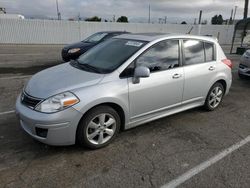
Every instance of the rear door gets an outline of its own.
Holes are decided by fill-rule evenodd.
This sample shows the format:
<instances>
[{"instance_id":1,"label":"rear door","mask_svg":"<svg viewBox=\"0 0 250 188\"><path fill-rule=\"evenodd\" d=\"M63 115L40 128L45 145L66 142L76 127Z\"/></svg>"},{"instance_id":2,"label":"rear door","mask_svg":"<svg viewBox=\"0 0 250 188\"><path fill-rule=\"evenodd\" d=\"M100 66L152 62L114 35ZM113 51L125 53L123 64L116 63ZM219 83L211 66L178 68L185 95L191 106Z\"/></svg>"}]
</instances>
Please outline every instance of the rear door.
<instances>
[{"instance_id":1,"label":"rear door","mask_svg":"<svg viewBox=\"0 0 250 188\"><path fill-rule=\"evenodd\" d=\"M216 68L215 45L212 43L194 39L183 39L183 52L185 81L184 88L183 98L183 102L190 100L203 100L206 96L214 76L216 76Z\"/></svg>"}]
</instances>

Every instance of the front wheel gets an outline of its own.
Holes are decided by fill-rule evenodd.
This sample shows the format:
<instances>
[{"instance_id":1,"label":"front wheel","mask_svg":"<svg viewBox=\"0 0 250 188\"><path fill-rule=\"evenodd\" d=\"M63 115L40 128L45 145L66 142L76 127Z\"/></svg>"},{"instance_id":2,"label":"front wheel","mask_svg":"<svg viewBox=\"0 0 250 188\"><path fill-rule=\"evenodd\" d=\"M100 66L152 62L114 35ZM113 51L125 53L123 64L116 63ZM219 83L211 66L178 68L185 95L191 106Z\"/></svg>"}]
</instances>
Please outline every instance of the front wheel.
<instances>
[{"instance_id":1,"label":"front wheel","mask_svg":"<svg viewBox=\"0 0 250 188\"><path fill-rule=\"evenodd\" d=\"M220 104L223 98L224 94L224 88L222 84L218 82L214 84L210 89L207 96L204 106L206 110L211 111L212 111L217 108Z\"/></svg>"},{"instance_id":2,"label":"front wheel","mask_svg":"<svg viewBox=\"0 0 250 188\"><path fill-rule=\"evenodd\" d=\"M77 135L76 136L78 143L91 149L97 149L103 147L107 145L112 141L119 131L121 122L119 115L114 109L108 106L99 106L95 108L94 108L87 113L83 118L79 124L77 131Z\"/></svg>"}]
</instances>

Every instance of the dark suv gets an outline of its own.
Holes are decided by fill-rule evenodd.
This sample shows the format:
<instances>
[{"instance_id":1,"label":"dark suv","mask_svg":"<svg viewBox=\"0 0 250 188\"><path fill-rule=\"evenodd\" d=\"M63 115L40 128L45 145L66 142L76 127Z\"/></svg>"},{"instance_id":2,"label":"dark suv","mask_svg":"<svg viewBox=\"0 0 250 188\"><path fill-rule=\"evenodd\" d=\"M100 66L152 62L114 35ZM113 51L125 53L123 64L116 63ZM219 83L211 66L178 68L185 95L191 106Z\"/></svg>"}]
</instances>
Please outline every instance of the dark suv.
<instances>
[{"instance_id":1,"label":"dark suv","mask_svg":"<svg viewBox=\"0 0 250 188\"><path fill-rule=\"evenodd\" d=\"M86 39L82 41L65 46L62 50L61 54L64 61L68 61L72 59L76 59L81 55L91 48L104 41L115 36L128 33L129 32L121 31L107 31L103 32L99 32L94 34L90 36Z\"/></svg>"}]
</instances>

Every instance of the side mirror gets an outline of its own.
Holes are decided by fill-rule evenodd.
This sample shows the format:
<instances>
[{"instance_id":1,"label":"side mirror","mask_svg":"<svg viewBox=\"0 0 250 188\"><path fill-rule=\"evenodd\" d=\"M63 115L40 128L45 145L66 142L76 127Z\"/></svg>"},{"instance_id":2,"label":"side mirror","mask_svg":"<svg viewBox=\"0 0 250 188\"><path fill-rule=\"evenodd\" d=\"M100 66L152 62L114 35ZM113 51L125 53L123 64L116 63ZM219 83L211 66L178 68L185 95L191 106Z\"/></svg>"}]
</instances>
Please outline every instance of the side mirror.
<instances>
[{"instance_id":1,"label":"side mirror","mask_svg":"<svg viewBox=\"0 0 250 188\"><path fill-rule=\"evenodd\" d=\"M150 71L148 67L143 66L139 66L135 68L134 72L133 83L136 84L140 82L140 78L145 78L150 76Z\"/></svg>"}]
</instances>

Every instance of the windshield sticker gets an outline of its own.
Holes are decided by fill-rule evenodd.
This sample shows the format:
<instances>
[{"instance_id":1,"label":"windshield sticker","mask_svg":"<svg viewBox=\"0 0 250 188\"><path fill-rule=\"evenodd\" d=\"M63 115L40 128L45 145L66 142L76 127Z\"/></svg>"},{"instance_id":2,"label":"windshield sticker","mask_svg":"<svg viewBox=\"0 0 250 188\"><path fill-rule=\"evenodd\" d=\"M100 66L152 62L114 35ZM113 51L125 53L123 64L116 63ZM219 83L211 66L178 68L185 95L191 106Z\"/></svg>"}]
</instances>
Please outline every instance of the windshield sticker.
<instances>
[{"instance_id":1,"label":"windshield sticker","mask_svg":"<svg viewBox=\"0 0 250 188\"><path fill-rule=\"evenodd\" d=\"M131 46L139 47L144 43L133 41L128 41L126 44L126 45Z\"/></svg>"}]
</instances>

